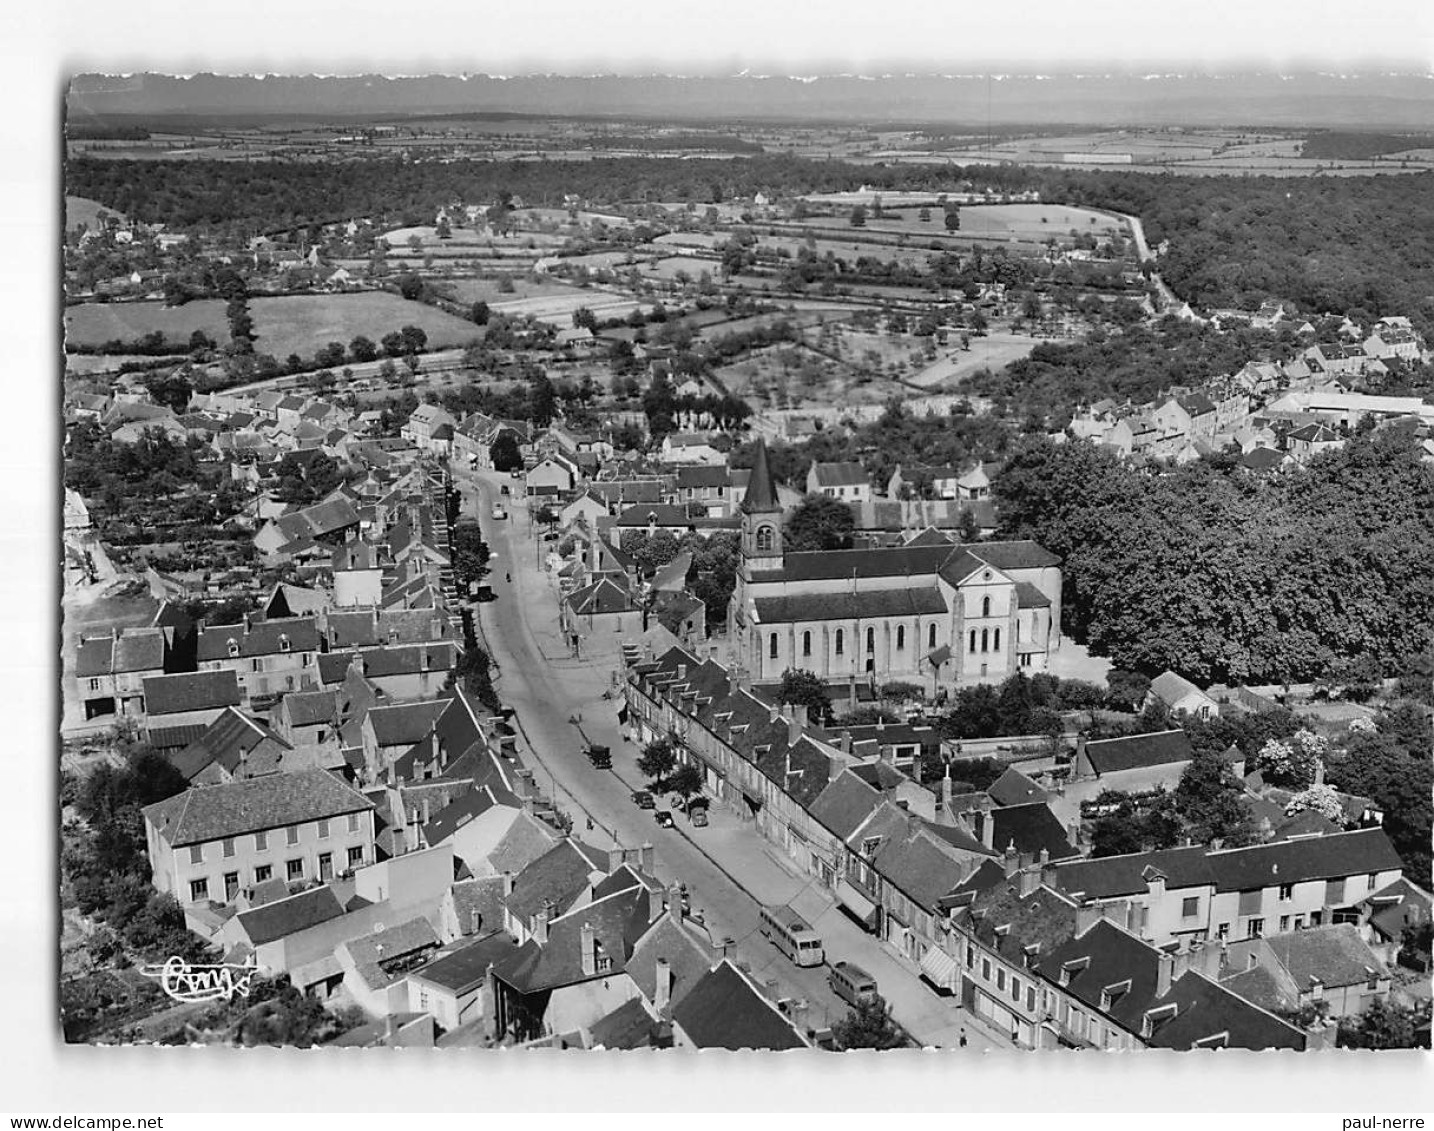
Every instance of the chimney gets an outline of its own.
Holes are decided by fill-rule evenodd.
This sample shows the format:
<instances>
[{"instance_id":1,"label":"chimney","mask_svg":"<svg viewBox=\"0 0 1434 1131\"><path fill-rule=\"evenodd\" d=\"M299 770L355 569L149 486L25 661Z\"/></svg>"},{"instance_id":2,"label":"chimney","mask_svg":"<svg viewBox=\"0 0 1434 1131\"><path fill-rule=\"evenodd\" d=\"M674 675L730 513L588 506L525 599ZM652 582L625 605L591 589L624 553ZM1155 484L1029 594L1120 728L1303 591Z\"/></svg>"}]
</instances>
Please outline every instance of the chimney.
<instances>
[{"instance_id":1,"label":"chimney","mask_svg":"<svg viewBox=\"0 0 1434 1131\"><path fill-rule=\"evenodd\" d=\"M642 871L650 876L655 874L655 847L649 842L643 844L639 850L639 865Z\"/></svg>"},{"instance_id":2,"label":"chimney","mask_svg":"<svg viewBox=\"0 0 1434 1131\"><path fill-rule=\"evenodd\" d=\"M666 1021L670 1020L671 1003L670 998L672 978L670 963L665 957L658 957L655 964L656 969L653 1007L658 1016L659 1020Z\"/></svg>"},{"instance_id":3,"label":"chimney","mask_svg":"<svg viewBox=\"0 0 1434 1131\"><path fill-rule=\"evenodd\" d=\"M681 889L679 885L675 884L668 888L667 895L667 908L668 914L673 923L680 926L683 922L684 918Z\"/></svg>"},{"instance_id":4,"label":"chimney","mask_svg":"<svg viewBox=\"0 0 1434 1131\"><path fill-rule=\"evenodd\" d=\"M677 678L679 682L686 681L688 669L686 663L678 664L677 671Z\"/></svg>"},{"instance_id":5,"label":"chimney","mask_svg":"<svg viewBox=\"0 0 1434 1131\"><path fill-rule=\"evenodd\" d=\"M1004 874L1008 879L1015 875L1019 867L1019 856L1013 842L1008 842L1003 856Z\"/></svg>"},{"instance_id":6,"label":"chimney","mask_svg":"<svg viewBox=\"0 0 1434 1131\"><path fill-rule=\"evenodd\" d=\"M536 912L533 918L532 931L533 940L540 946L546 945L548 938L548 927L553 907L552 901L545 900L542 909Z\"/></svg>"},{"instance_id":7,"label":"chimney","mask_svg":"<svg viewBox=\"0 0 1434 1131\"><path fill-rule=\"evenodd\" d=\"M852 746L853 742L851 733L849 729L844 729L841 733L839 746L843 754L850 755L852 751Z\"/></svg>"},{"instance_id":8,"label":"chimney","mask_svg":"<svg viewBox=\"0 0 1434 1131\"><path fill-rule=\"evenodd\" d=\"M608 865L607 871L609 875L618 870L626 861L626 851L620 846L614 846L607 851Z\"/></svg>"},{"instance_id":9,"label":"chimney","mask_svg":"<svg viewBox=\"0 0 1434 1131\"><path fill-rule=\"evenodd\" d=\"M580 930L580 957L582 973L586 976L593 976L596 972L596 941L595 932L589 923L584 923Z\"/></svg>"},{"instance_id":10,"label":"chimney","mask_svg":"<svg viewBox=\"0 0 1434 1131\"><path fill-rule=\"evenodd\" d=\"M807 723L807 708L805 704L790 704L787 721L788 725L788 745L794 745L802 737L803 731Z\"/></svg>"},{"instance_id":11,"label":"chimney","mask_svg":"<svg viewBox=\"0 0 1434 1131\"><path fill-rule=\"evenodd\" d=\"M1041 879L1041 869L1028 867L1020 870L1019 894L1023 898L1032 895L1040 885Z\"/></svg>"},{"instance_id":12,"label":"chimney","mask_svg":"<svg viewBox=\"0 0 1434 1131\"><path fill-rule=\"evenodd\" d=\"M988 849L994 848L994 821L990 811L983 806L976 815L981 842Z\"/></svg>"},{"instance_id":13,"label":"chimney","mask_svg":"<svg viewBox=\"0 0 1434 1131\"><path fill-rule=\"evenodd\" d=\"M1325 768L1323 759L1315 759L1314 771L1313 786L1323 786L1325 783Z\"/></svg>"},{"instance_id":14,"label":"chimney","mask_svg":"<svg viewBox=\"0 0 1434 1131\"><path fill-rule=\"evenodd\" d=\"M1159 955L1155 993L1155 998L1159 999L1169 993L1175 974L1176 957L1170 953L1162 950Z\"/></svg>"},{"instance_id":15,"label":"chimney","mask_svg":"<svg viewBox=\"0 0 1434 1131\"><path fill-rule=\"evenodd\" d=\"M1041 864L1040 873L1042 885L1055 890L1057 883L1057 870L1055 865L1047 860L1043 860Z\"/></svg>"},{"instance_id":16,"label":"chimney","mask_svg":"<svg viewBox=\"0 0 1434 1131\"><path fill-rule=\"evenodd\" d=\"M950 764L946 763L940 787L940 800L942 813L951 816L952 798L952 783L950 775Z\"/></svg>"},{"instance_id":17,"label":"chimney","mask_svg":"<svg viewBox=\"0 0 1434 1131\"><path fill-rule=\"evenodd\" d=\"M1096 924L1103 916L1103 909L1100 905L1088 902L1083 902L1076 909L1075 935L1080 936Z\"/></svg>"}]
</instances>

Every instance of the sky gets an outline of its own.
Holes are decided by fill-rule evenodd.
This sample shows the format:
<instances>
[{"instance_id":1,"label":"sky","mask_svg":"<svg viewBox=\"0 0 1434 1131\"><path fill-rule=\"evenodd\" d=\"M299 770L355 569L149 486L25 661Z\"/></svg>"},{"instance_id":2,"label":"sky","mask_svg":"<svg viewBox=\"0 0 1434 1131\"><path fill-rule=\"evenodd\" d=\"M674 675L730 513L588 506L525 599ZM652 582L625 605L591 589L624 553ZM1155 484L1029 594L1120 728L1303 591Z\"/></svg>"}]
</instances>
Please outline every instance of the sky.
<instances>
[{"instance_id":1,"label":"sky","mask_svg":"<svg viewBox=\"0 0 1434 1131\"><path fill-rule=\"evenodd\" d=\"M994 0L904 0L899 4L749 0L593 3L589 0L550 0L534 5L425 4L417 19L396 19L394 5L375 0L344 4L342 21L328 4L306 7L291 0L255 0L212 7L198 21L174 19L169 0L130 0L122 6L88 0L69 0L50 24L60 55L75 70L132 70L336 73L379 70L406 73L622 72L807 74L822 73L960 72L964 67L1065 71L1088 69L1371 69L1434 72L1434 4L1426 0L1380 0L1375 5L1331 0L1212 0L1183 5L1145 0L1023 0L1018 6ZM46 20L31 9L24 19Z\"/></svg>"}]
</instances>

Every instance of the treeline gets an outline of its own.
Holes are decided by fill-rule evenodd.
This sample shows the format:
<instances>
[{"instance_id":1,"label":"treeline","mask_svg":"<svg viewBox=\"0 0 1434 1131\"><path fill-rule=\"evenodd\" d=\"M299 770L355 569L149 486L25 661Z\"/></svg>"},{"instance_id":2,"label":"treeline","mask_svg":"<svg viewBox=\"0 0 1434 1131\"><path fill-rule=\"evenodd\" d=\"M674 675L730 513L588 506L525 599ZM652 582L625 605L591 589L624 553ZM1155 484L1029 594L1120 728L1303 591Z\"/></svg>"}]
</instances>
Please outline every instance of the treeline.
<instances>
[{"instance_id":1,"label":"treeline","mask_svg":"<svg viewBox=\"0 0 1434 1131\"><path fill-rule=\"evenodd\" d=\"M1247 473L1228 457L1205 459L1155 477L1123 466L1114 455L1086 442L1030 441L1011 458L993 485L1005 536L1033 538L1064 559L1064 624L1068 631L1119 666L1153 675L1169 668L1198 682L1274 683L1326 679L1365 683L1411 671L1434 633L1434 481L1409 433L1392 431L1351 439L1343 449L1314 458L1302 471L1263 477Z\"/></svg>"}]
</instances>

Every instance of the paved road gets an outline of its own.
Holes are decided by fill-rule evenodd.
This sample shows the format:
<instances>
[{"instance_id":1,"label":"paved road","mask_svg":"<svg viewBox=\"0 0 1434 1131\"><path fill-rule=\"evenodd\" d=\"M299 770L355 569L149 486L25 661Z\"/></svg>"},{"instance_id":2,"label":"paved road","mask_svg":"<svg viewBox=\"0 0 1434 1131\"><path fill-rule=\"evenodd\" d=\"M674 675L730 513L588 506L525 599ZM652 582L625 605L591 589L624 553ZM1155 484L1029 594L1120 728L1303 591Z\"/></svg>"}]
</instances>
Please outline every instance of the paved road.
<instances>
[{"instance_id":1,"label":"paved road","mask_svg":"<svg viewBox=\"0 0 1434 1131\"><path fill-rule=\"evenodd\" d=\"M636 768L637 749L623 740L617 718L619 697L605 698L622 666L616 640L583 639L581 660L573 657L558 630L555 583L538 564L538 546L525 505L514 499L506 521L491 520L491 507L505 478L494 473L459 472L454 478L464 497L464 512L478 515L494 558L490 577L497 600L479 606L479 629L498 667L500 694L516 710L523 739L519 751L560 806L574 817L574 834L596 844L655 845L659 879L688 884L693 911L703 917L715 947L730 939L726 954L747 963L757 980L777 979L784 995L808 1002L807 1023L816 1028L841 1019L847 1008L829 989L823 968L799 969L788 962L757 930L759 904L791 903L823 934L829 961L852 960L875 976L898 1021L923 1044L953 1046L964 1027L972 1050L1009 1047L1010 1042L929 989L904 962L844 915L813 877L798 876L767 842L734 815L714 806L708 828L693 828L680 816L675 829L658 829L651 812L640 810L630 800L631 790L646 785ZM583 736L613 748L613 769L594 770L580 754Z\"/></svg>"},{"instance_id":2,"label":"paved road","mask_svg":"<svg viewBox=\"0 0 1434 1131\"><path fill-rule=\"evenodd\" d=\"M1138 216L1117 213L1129 223L1136 246L1140 263L1153 259L1144 231L1142 222ZM1150 279L1160 296L1160 306L1162 310L1172 310L1181 305L1180 301L1157 273L1152 272Z\"/></svg>"}]
</instances>

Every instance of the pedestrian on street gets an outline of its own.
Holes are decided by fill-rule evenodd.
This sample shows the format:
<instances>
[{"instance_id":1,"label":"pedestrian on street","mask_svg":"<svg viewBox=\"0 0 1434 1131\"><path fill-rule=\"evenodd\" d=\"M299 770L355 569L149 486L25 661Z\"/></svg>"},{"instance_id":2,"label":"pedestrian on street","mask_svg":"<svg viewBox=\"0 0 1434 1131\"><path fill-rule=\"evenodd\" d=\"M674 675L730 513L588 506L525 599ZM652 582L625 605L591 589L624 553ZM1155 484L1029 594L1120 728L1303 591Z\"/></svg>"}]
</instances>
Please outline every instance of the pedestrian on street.
<instances>
[{"instance_id":1,"label":"pedestrian on street","mask_svg":"<svg viewBox=\"0 0 1434 1131\"><path fill-rule=\"evenodd\" d=\"M959 1046L963 1048L967 1046L968 1040L965 1029L963 1027L960 1032L959 1041Z\"/></svg>"}]
</instances>

